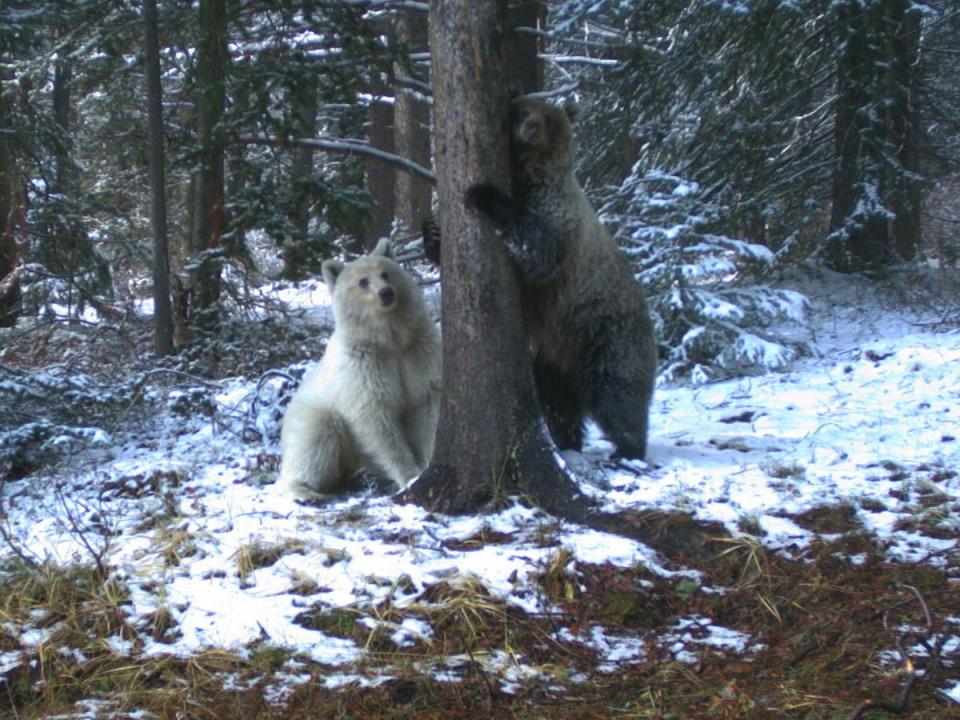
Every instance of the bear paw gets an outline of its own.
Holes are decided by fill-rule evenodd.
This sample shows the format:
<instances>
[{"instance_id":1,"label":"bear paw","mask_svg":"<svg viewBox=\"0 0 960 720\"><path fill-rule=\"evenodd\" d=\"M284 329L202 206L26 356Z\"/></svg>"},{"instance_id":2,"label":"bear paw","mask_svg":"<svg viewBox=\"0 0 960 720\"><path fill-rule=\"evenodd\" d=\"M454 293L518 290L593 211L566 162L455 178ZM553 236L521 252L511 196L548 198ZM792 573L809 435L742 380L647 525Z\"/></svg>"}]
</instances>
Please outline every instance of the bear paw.
<instances>
[{"instance_id":1,"label":"bear paw","mask_svg":"<svg viewBox=\"0 0 960 720\"><path fill-rule=\"evenodd\" d=\"M489 183L481 183L473 185L467 189L464 198L465 205L470 210L486 217L501 229L506 228L510 225L513 219L513 204L509 196L504 193L497 187Z\"/></svg>"}]
</instances>

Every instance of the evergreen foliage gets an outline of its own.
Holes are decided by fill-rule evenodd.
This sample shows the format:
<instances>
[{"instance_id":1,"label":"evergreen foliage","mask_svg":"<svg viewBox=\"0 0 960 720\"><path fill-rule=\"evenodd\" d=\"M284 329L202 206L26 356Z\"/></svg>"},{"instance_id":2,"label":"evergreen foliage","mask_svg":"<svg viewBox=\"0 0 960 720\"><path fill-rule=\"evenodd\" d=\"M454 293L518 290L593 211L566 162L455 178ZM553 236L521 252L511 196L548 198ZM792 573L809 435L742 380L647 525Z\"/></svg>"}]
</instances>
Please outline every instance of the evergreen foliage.
<instances>
[{"instance_id":1,"label":"evergreen foliage","mask_svg":"<svg viewBox=\"0 0 960 720\"><path fill-rule=\"evenodd\" d=\"M813 253L815 237L824 231L827 186L830 176L830 119L828 99L832 77L829 55L820 49L824 2L690 3L663 0L635 5L565 3L557 14L558 26L570 32L600 20L601 26L625 28L619 35L609 35L617 66L591 65L573 75L599 94L584 114L581 145L591 148L584 171L607 183L594 191L604 199L604 217L638 265L639 275L654 299L668 379L689 373L696 381L781 368L804 352L804 346L773 331L774 323L802 323L805 303L797 294L768 287L777 267Z\"/></svg>"},{"instance_id":2,"label":"evergreen foliage","mask_svg":"<svg viewBox=\"0 0 960 720\"><path fill-rule=\"evenodd\" d=\"M106 444L111 439L107 429L116 424L116 418L125 404L128 409L135 396L135 383L128 381L115 386L108 386L89 375L55 367L43 372L33 372L0 365L0 475L15 479L35 470L38 466L55 460L81 448Z\"/></svg>"},{"instance_id":3,"label":"evergreen foliage","mask_svg":"<svg viewBox=\"0 0 960 720\"><path fill-rule=\"evenodd\" d=\"M619 228L618 238L640 268L639 278L654 299L653 307L658 323L664 376L669 380L688 373L694 381L701 382L731 375L760 373L785 368L788 363L806 352L805 346L770 330L775 323L803 323L806 299L794 291L773 289L764 282L778 262L775 254L765 246L711 231L719 223L725 209L705 198L700 186L672 175L652 172L629 177L606 205L606 218Z\"/></svg>"},{"instance_id":4,"label":"evergreen foliage","mask_svg":"<svg viewBox=\"0 0 960 720\"><path fill-rule=\"evenodd\" d=\"M658 313L668 378L690 373L699 380L781 366L803 351L792 339L776 340L778 322L800 322L803 302L773 287L781 267L812 258L847 271L888 269L904 258L955 263L960 154L960 87L956 80L960 9L943 0L918 5L896 0L655 0L638 4L609 0L547 1L547 26L529 29L543 39L549 88L571 88L584 109L578 121L578 175L646 282ZM397 27L402 12L425 12L425 4L390 2L227 4L226 106L216 130L225 152L224 227L217 227L221 244L198 253L184 246L196 218L192 194L198 147L197 8L180 0L158 3L168 163L168 223L182 325L194 323L187 270L209 262L234 290L260 271L297 280L315 272L320 260L343 249L359 250L385 201L371 195L372 165L355 155L318 152L289 142L308 137L344 138L362 144L383 119L370 106L392 102L397 83L425 95L424 56L411 56ZM25 241L0 252L0 279L20 264L25 315L65 318L101 317L144 296L150 241L141 21L137 4L90 0L40 4L13 0L0 7L0 63L6 139L3 184L26 188ZM860 235L877 243L850 245Z\"/></svg>"},{"instance_id":5,"label":"evergreen foliage","mask_svg":"<svg viewBox=\"0 0 960 720\"><path fill-rule=\"evenodd\" d=\"M848 3L819 0L745 0L741 2L671 0L637 3L567 1L553 5L551 45L555 83L577 82L587 105L579 130L585 176L627 251L637 258L639 272L654 296L666 349L668 378L690 371L699 379L779 367L803 352L790 327L780 340L774 331L779 321L800 322L804 304L797 296L770 288L779 268L814 257L844 271L875 269L905 258L937 257L940 250L922 247L921 231L936 224L920 216L924 177L956 178L955 113L958 87L918 48L922 41L936 57L947 59L957 42L945 32L956 25L958 10L937 1L924 6L870 0Z\"/></svg>"}]
</instances>

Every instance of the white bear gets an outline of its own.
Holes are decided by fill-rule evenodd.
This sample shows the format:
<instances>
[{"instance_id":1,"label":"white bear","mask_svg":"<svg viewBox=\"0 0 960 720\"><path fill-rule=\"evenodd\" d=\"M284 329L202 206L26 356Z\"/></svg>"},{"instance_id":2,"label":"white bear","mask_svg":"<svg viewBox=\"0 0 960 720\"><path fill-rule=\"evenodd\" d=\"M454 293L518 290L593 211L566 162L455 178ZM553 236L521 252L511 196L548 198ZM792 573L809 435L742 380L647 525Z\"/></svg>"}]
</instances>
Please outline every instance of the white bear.
<instances>
[{"instance_id":1,"label":"white bear","mask_svg":"<svg viewBox=\"0 0 960 720\"><path fill-rule=\"evenodd\" d=\"M357 471L365 469L392 480L400 487L426 467L432 456L439 413L442 362L440 331L430 316L417 282L391 258L389 242L384 238L370 254L346 264L333 259L323 262L322 274L331 294L336 327L320 363L306 375L286 409L281 428L281 463L278 485L303 500L345 488Z\"/></svg>"}]
</instances>

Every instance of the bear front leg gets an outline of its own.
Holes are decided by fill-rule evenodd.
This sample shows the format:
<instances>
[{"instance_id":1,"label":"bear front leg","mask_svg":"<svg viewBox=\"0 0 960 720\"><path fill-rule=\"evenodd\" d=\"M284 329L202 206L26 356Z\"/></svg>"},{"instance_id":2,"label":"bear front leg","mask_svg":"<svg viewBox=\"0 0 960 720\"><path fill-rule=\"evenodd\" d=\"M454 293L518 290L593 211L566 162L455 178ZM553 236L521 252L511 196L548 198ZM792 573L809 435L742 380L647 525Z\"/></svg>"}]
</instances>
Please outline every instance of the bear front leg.
<instances>
[{"instance_id":1,"label":"bear front leg","mask_svg":"<svg viewBox=\"0 0 960 720\"><path fill-rule=\"evenodd\" d=\"M512 198L495 186L489 183L474 184L466 190L464 201L467 208L482 215L492 222L499 230L506 231L513 225L516 213Z\"/></svg>"},{"instance_id":2,"label":"bear front leg","mask_svg":"<svg viewBox=\"0 0 960 720\"><path fill-rule=\"evenodd\" d=\"M392 423L385 419L371 425L362 441L364 452L382 471L389 479L394 481L398 487L403 487L407 480L419 474L424 469L418 462L414 452L404 436L399 423Z\"/></svg>"},{"instance_id":3,"label":"bear front leg","mask_svg":"<svg viewBox=\"0 0 960 720\"><path fill-rule=\"evenodd\" d=\"M523 282L529 286L537 286L549 282L555 278L565 257L565 235L562 229L540 214L534 213L492 184L483 183L471 186L466 192L464 200L467 207L488 219L500 233L511 259L520 271Z\"/></svg>"},{"instance_id":4,"label":"bear front leg","mask_svg":"<svg viewBox=\"0 0 960 720\"><path fill-rule=\"evenodd\" d=\"M422 240L424 253L427 259L432 263L437 266L441 265L441 234L439 225L432 212L421 222Z\"/></svg>"},{"instance_id":5,"label":"bear front leg","mask_svg":"<svg viewBox=\"0 0 960 720\"><path fill-rule=\"evenodd\" d=\"M411 411L404 425L407 430L406 435L409 444L414 454L416 463L421 469L426 467L431 462L435 444L435 439L439 410L439 403L425 403Z\"/></svg>"}]
</instances>

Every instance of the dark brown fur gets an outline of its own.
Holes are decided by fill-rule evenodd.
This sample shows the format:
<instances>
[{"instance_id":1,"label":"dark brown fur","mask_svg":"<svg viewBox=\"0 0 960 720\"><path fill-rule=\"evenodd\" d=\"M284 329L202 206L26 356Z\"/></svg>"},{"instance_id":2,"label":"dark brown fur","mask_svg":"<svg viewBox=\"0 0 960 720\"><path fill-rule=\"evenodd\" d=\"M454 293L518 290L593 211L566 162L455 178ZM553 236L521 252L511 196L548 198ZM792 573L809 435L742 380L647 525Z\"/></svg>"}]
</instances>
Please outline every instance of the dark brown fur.
<instances>
[{"instance_id":1,"label":"dark brown fur","mask_svg":"<svg viewBox=\"0 0 960 720\"><path fill-rule=\"evenodd\" d=\"M552 436L560 449L581 449L584 418L591 415L615 444L619 455L643 459L646 453L649 411L657 367L656 342L644 295L628 261L606 231L574 177L572 129L568 112L536 99L521 96L511 102L513 197L490 184L473 185L467 192L465 201L497 226L524 282L524 311L534 353L534 368L539 396Z\"/></svg>"}]
</instances>

